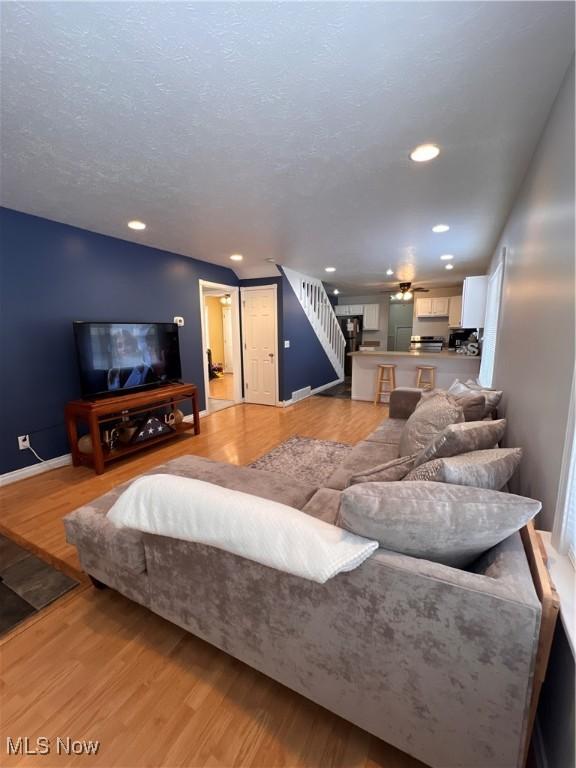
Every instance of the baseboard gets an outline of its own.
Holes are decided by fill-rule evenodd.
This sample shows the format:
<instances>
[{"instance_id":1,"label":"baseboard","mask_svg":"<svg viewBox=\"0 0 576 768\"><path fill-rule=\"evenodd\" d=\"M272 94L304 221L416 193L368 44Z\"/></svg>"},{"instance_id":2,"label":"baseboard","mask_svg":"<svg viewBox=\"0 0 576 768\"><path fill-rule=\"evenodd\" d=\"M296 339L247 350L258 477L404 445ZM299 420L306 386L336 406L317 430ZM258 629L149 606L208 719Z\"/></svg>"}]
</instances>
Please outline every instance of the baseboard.
<instances>
[{"instance_id":1,"label":"baseboard","mask_svg":"<svg viewBox=\"0 0 576 768\"><path fill-rule=\"evenodd\" d=\"M192 423L194 419L193 413L192 414L184 416L183 422L184 421L190 423ZM199 412L199 417L202 418L209 415L209 414L208 410L203 410Z\"/></svg>"},{"instance_id":2,"label":"baseboard","mask_svg":"<svg viewBox=\"0 0 576 768\"><path fill-rule=\"evenodd\" d=\"M295 401L292 399L278 402L278 407L287 407L317 394L323 391L339 384L343 382L345 378L339 378L311 390L307 396L302 398Z\"/></svg>"},{"instance_id":3,"label":"baseboard","mask_svg":"<svg viewBox=\"0 0 576 768\"><path fill-rule=\"evenodd\" d=\"M533 729L532 740L534 761L536 768L548 768L548 763L543 736L538 716L536 716Z\"/></svg>"},{"instance_id":4,"label":"baseboard","mask_svg":"<svg viewBox=\"0 0 576 768\"><path fill-rule=\"evenodd\" d=\"M0 476L0 486L8 485L38 474L40 474L55 469L72 464L71 454L66 454L61 456L6 473Z\"/></svg>"}]
</instances>

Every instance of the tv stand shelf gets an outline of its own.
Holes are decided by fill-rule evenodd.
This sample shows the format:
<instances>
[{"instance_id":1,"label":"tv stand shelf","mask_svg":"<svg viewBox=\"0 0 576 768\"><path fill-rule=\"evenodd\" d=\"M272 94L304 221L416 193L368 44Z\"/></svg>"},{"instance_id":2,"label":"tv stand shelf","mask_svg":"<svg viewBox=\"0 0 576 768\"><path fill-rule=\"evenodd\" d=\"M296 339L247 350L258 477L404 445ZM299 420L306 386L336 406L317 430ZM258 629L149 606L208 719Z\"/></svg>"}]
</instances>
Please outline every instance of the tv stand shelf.
<instances>
[{"instance_id":1,"label":"tv stand shelf","mask_svg":"<svg viewBox=\"0 0 576 768\"><path fill-rule=\"evenodd\" d=\"M94 399L76 400L69 402L65 409L65 419L68 438L74 466L85 465L93 467L97 474L103 474L106 464L131 454L154 446L193 430L195 435L200 434L200 424L197 386L190 384L173 384L138 393ZM193 422L184 421L176 425L172 431L141 442L119 445L110 450L102 445L101 428L108 424L127 418L143 416L149 412L167 407L174 408L179 404L189 400L192 404ZM83 453L78 449L78 421L84 421L88 426L92 444L92 453Z\"/></svg>"}]
</instances>

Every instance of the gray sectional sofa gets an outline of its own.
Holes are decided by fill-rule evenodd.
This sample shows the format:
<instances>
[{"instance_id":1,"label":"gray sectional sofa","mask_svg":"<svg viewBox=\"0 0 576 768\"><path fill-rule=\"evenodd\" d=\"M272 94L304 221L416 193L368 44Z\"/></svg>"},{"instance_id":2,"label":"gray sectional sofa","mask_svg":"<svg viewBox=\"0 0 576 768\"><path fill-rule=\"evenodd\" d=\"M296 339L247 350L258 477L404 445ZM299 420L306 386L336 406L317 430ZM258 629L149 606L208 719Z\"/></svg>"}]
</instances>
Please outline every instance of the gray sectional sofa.
<instances>
[{"instance_id":1,"label":"gray sectional sofa","mask_svg":"<svg viewBox=\"0 0 576 768\"><path fill-rule=\"evenodd\" d=\"M295 577L212 547L113 527L105 515L124 487L120 487L65 517L66 539L77 547L82 568L96 579L387 742L436 768L519 768L523 761L533 674L537 649L541 610L519 534L515 534L486 553L466 571L380 549L357 569L320 584ZM402 425L420 397L419 391L401 391L390 399L391 417L354 449L324 488L294 481L283 475L209 461L195 456L184 456L152 470L192 477L281 502L334 524L337 518L341 493L349 474L397 455Z\"/></svg>"}]
</instances>

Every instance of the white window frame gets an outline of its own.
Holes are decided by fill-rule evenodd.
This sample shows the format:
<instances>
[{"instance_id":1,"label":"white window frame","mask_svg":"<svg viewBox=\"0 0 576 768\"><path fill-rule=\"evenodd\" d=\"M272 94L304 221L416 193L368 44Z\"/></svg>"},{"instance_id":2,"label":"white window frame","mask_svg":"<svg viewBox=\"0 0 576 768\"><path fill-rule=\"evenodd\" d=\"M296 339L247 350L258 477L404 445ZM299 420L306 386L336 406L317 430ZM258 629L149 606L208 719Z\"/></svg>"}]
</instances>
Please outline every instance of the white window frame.
<instances>
[{"instance_id":1,"label":"white window frame","mask_svg":"<svg viewBox=\"0 0 576 768\"><path fill-rule=\"evenodd\" d=\"M576 437L575 433L576 423L576 364L573 374L565 440L559 484L552 541L554 548L561 554L567 555L576 569Z\"/></svg>"},{"instance_id":2,"label":"white window frame","mask_svg":"<svg viewBox=\"0 0 576 768\"><path fill-rule=\"evenodd\" d=\"M482 355L479 377L480 384L485 387L492 387L498 339L499 323L501 311L506 254L506 248L503 248L501 258L488 280L483 336Z\"/></svg>"}]
</instances>

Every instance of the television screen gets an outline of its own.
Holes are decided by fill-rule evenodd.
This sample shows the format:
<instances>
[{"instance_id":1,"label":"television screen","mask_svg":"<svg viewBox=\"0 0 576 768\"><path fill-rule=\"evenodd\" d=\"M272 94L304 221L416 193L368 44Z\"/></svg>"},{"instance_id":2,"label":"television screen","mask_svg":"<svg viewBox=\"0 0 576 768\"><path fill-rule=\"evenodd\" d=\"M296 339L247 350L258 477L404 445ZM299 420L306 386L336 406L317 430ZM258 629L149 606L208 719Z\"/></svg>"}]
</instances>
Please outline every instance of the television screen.
<instances>
[{"instance_id":1,"label":"television screen","mask_svg":"<svg viewBox=\"0 0 576 768\"><path fill-rule=\"evenodd\" d=\"M120 394L141 388L157 386L179 380L181 376L178 330L178 326L172 323L126 323L74 322L74 328L83 397L105 394Z\"/></svg>"}]
</instances>

